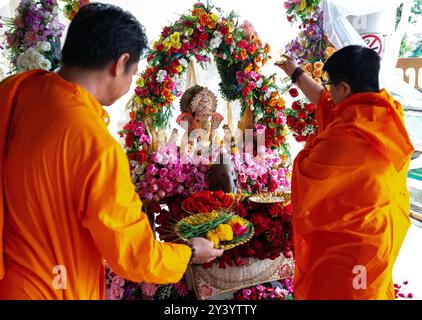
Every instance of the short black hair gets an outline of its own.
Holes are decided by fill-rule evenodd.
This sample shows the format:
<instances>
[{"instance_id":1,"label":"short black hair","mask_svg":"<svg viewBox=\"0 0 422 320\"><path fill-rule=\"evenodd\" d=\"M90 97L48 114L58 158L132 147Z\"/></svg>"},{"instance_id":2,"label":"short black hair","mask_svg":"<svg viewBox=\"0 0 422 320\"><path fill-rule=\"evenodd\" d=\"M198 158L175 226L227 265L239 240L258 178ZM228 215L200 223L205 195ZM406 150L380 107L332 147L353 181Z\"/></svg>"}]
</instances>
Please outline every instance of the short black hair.
<instances>
[{"instance_id":1,"label":"short black hair","mask_svg":"<svg viewBox=\"0 0 422 320\"><path fill-rule=\"evenodd\" d=\"M145 30L141 23L129 12L125 11L118 7L113 5L98 3L91 3L81 8L75 16L70 24L63 49L61 62L65 66L77 67L95 70L102 69L125 53L129 53L130 58L127 64L127 69L132 64L138 62L148 48L148 42Z\"/></svg>"},{"instance_id":2,"label":"short black hair","mask_svg":"<svg viewBox=\"0 0 422 320\"><path fill-rule=\"evenodd\" d=\"M334 53L327 61L324 66L324 69L328 74L330 82L334 84L343 81L348 83L351 87L353 93L366 92L379 92L379 86L380 56L373 50L366 47L355 45L351 45L343 48Z\"/></svg>"}]
</instances>

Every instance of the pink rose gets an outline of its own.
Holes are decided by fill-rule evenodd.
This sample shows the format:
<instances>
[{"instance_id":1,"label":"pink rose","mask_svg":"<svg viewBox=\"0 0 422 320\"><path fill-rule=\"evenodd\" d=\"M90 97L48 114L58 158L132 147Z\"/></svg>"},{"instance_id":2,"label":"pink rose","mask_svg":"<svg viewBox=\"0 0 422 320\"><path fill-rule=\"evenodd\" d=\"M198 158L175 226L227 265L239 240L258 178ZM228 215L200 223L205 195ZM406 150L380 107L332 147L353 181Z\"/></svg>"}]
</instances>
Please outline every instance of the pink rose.
<instances>
[{"instance_id":1,"label":"pink rose","mask_svg":"<svg viewBox=\"0 0 422 320\"><path fill-rule=\"evenodd\" d=\"M158 170L156 166L151 164L151 166L150 164L147 168L147 174L152 175L152 176L158 173Z\"/></svg>"},{"instance_id":2,"label":"pink rose","mask_svg":"<svg viewBox=\"0 0 422 320\"><path fill-rule=\"evenodd\" d=\"M187 175L182 173L182 174L177 175L176 177L176 181L180 183L184 183L182 182L186 181L187 177Z\"/></svg>"},{"instance_id":3,"label":"pink rose","mask_svg":"<svg viewBox=\"0 0 422 320\"><path fill-rule=\"evenodd\" d=\"M161 178L164 179L168 177L169 176L169 172L167 168L162 168L159 173Z\"/></svg>"},{"instance_id":4,"label":"pink rose","mask_svg":"<svg viewBox=\"0 0 422 320\"><path fill-rule=\"evenodd\" d=\"M238 237L242 236L247 231L247 227L242 225L238 223L237 223L233 225L232 229L234 234Z\"/></svg>"},{"instance_id":5,"label":"pink rose","mask_svg":"<svg viewBox=\"0 0 422 320\"><path fill-rule=\"evenodd\" d=\"M116 275L116 276L113 277L112 281L112 285L119 286L119 287L123 287L125 283L125 280Z\"/></svg>"},{"instance_id":6,"label":"pink rose","mask_svg":"<svg viewBox=\"0 0 422 320\"><path fill-rule=\"evenodd\" d=\"M124 290L124 289L118 286L114 285L112 285L110 289L110 298L113 300L119 300L123 298Z\"/></svg>"},{"instance_id":7,"label":"pink rose","mask_svg":"<svg viewBox=\"0 0 422 320\"><path fill-rule=\"evenodd\" d=\"M241 183L246 183L247 179L246 175L244 173L240 173L239 175L239 179Z\"/></svg>"},{"instance_id":8,"label":"pink rose","mask_svg":"<svg viewBox=\"0 0 422 320\"><path fill-rule=\"evenodd\" d=\"M162 155L159 153L154 153L153 158L152 156L152 160L156 163L159 163L160 164L162 160Z\"/></svg>"}]
</instances>

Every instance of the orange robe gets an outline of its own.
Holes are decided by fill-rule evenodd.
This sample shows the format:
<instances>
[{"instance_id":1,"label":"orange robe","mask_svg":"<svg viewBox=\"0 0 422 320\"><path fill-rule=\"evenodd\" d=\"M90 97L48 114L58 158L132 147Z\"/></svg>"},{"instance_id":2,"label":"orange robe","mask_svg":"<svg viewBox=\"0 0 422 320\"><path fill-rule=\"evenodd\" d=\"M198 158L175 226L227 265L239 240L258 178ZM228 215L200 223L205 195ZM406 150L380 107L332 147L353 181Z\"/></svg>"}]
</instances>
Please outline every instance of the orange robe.
<instances>
[{"instance_id":1,"label":"orange robe","mask_svg":"<svg viewBox=\"0 0 422 320\"><path fill-rule=\"evenodd\" d=\"M294 284L296 299L394 299L392 272L393 266L409 226L409 195L406 188L406 175L413 148L404 125L402 107L384 89L377 93L360 93L349 97L337 106L331 101L327 92L323 92L317 107L318 134L307 142L306 146L298 155L294 163L292 182L293 221L296 265Z\"/></svg>"},{"instance_id":2,"label":"orange robe","mask_svg":"<svg viewBox=\"0 0 422 320\"><path fill-rule=\"evenodd\" d=\"M141 212L142 204L131 181L128 161L123 150L107 130L108 115L94 98L80 86L66 81L56 74L38 70L25 73L9 78L0 84L0 113L1 119L0 144L1 168L4 172L0 185L5 197L0 196L0 230L3 225L3 242L0 246L0 279L0 299L104 299L104 258L114 271L124 278L138 282L173 283L179 281L186 270L191 254L190 248L185 245L163 243L155 240L147 216ZM65 281L59 281L55 266L63 266L61 275Z\"/></svg>"}]
</instances>

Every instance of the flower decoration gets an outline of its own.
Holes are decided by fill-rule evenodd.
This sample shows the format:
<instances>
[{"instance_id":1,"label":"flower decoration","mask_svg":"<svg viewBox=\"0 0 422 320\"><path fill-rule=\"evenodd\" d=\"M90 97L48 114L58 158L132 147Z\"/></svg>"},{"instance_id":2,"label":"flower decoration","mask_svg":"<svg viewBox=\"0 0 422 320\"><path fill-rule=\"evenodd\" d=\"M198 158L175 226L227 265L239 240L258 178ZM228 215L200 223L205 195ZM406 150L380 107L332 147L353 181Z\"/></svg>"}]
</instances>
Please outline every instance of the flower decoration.
<instances>
[{"instance_id":1,"label":"flower decoration","mask_svg":"<svg viewBox=\"0 0 422 320\"><path fill-rule=\"evenodd\" d=\"M16 14L14 18L1 18L0 20L4 22L4 37L6 41L5 47L9 50L9 54L8 58L12 68L11 72L16 72L39 68L47 70L54 70L59 66L60 52L60 38L64 29L63 25L59 23L58 12L58 8L56 0L37 0L35 1L21 1L16 10Z\"/></svg>"},{"instance_id":2,"label":"flower decoration","mask_svg":"<svg viewBox=\"0 0 422 320\"><path fill-rule=\"evenodd\" d=\"M310 62L325 61L326 48L331 47L331 45L324 33L323 24L323 17L322 10L317 6L308 21L300 26L300 32L297 38L288 43L285 49L286 54L296 59L299 63Z\"/></svg>"},{"instance_id":3,"label":"flower decoration","mask_svg":"<svg viewBox=\"0 0 422 320\"><path fill-rule=\"evenodd\" d=\"M270 46L263 44L250 22L239 23L238 18L234 13L224 16L220 9L216 8L209 4L196 3L189 13L181 15L180 19L174 23L163 28L160 38L155 42L147 57L148 65L137 82L132 110L136 112L136 117L141 118L142 114L152 118L157 128L167 125L172 112L171 106L176 97L180 96L184 88L182 77L186 71L190 61L195 60L202 65L210 61L214 58L221 76L220 88L224 97L228 100L240 99L242 103L242 113L249 108L253 113L256 119L260 119L264 125L271 122L271 129L276 129L279 133L283 133L283 126L273 119L284 107L284 102L280 96L280 91L275 82L275 75L268 77L261 73L261 69L270 58ZM277 147L286 144L285 137L279 134L276 141L271 144Z\"/></svg>"},{"instance_id":4,"label":"flower decoration","mask_svg":"<svg viewBox=\"0 0 422 320\"><path fill-rule=\"evenodd\" d=\"M132 177L139 195L144 200L149 201L162 202L169 197L180 195L185 198L192 194L207 189L208 184L205 180L205 175L208 170L208 166L202 163L202 159L198 156L186 157L181 156L178 149L173 146L163 146L159 151L154 153L147 164L141 164L137 163L136 166L140 167L139 172L133 171Z\"/></svg>"},{"instance_id":5,"label":"flower decoration","mask_svg":"<svg viewBox=\"0 0 422 320\"><path fill-rule=\"evenodd\" d=\"M249 152L233 154L232 159L237 177L238 188L246 193L250 194L254 193L271 192L276 191L277 189L290 187L289 181L290 173L289 169L285 167L284 163L286 159L284 154L280 155L278 151L266 148L264 152L253 157Z\"/></svg>"},{"instance_id":6,"label":"flower decoration","mask_svg":"<svg viewBox=\"0 0 422 320\"><path fill-rule=\"evenodd\" d=\"M291 108L287 108L285 111L287 116L287 124L297 142L301 142L305 141L311 134L316 134L318 129L317 124L315 117L316 107L311 103L307 103L305 99L297 99L292 102ZM290 94L293 98L297 97L296 93L297 89L292 87L290 90Z\"/></svg>"},{"instance_id":7,"label":"flower decoration","mask_svg":"<svg viewBox=\"0 0 422 320\"><path fill-rule=\"evenodd\" d=\"M65 17L70 20L74 20L73 19L81 7L88 5L91 2L88 0L60 0L65 3L64 4L63 12Z\"/></svg>"},{"instance_id":8,"label":"flower decoration","mask_svg":"<svg viewBox=\"0 0 422 320\"><path fill-rule=\"evenodd\" d=\"M290 0L284 2L284 8L286 9L288 17L287 18L289 22L293 22L297 20L298 17L304 23L306 23L309 18L310 14L315 11L318 7L320 0Z\"/></svg>"}]
</instances>

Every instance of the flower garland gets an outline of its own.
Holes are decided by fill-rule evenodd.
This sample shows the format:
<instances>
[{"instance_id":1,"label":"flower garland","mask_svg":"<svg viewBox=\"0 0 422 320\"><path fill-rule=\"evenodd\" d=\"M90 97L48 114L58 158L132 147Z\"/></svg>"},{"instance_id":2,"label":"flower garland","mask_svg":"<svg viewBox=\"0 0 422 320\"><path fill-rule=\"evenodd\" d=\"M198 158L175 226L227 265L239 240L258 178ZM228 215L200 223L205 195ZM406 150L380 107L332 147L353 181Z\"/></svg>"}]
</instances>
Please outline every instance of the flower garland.
<instances>
[{"instance_id":1,"label":"flower garland","mask_svg":"<svg viewBox=\"0 0 422 320\"><path fill-rule=\"evenodd\" d=\"M271 48L267 45L263 45L250 23L238 24L237 16L233 13L227 16L223 16L220 10L208 4L196 3L190 12L181 16L179 20L163 29L159 40L155 42L147 58L148 65L138 80L133 101L133 109L136 113L136 119L141 118L142 114L153 118L156 127L167 126L172 112L171 106L176 97L180 96L184 87L182 77L187 70L189 61L194 58L198 62L202 64L209 62L214 56L223 81L220 85L221 90L226 99L230 100L241 99L242 105L242 114L248 107L252 110L256 119L261 118L264 124L271 123L271 127L281 133L287 134L283 125L276 124L277 111L281 111L284 107L284 100L280 99L279 89L275 84L275 75L267 77L260 72L261 68L270 59L269 52ZM285 143L285 137L281 136L271 144L275 147L279 147Z\"/></svg>"},{"instance_id":2,"label":"flower garland","mask_svg":"<svg viewBox=\"0 0 422 320\"><path fill-rule=\"evenodd\" d=\"M85 6L90 3L90 0L59 0L65 3L64 5L63 12L65 17L69 20L73 20L73 19L81 7Z\"/></svg>"},{"instance_id":3,"label":"flower garland","mask_svg":"<svg viewBox=\"0 0 422 320\"><path fill-rule=\"evenodd\" d=\"M9 51L9 60L11 64L13 72L24 71L37 68L41 68L47 70L54 70L59 66L60 50L60 38L64 29L63 25L59 23L57 0L40 0L30 1L26 0L21 2L16 10L16 14L15 18L0 18L4 23L5 30L4 35L6 42L6 47Z\"/></svg>"}]
</instances>

